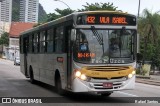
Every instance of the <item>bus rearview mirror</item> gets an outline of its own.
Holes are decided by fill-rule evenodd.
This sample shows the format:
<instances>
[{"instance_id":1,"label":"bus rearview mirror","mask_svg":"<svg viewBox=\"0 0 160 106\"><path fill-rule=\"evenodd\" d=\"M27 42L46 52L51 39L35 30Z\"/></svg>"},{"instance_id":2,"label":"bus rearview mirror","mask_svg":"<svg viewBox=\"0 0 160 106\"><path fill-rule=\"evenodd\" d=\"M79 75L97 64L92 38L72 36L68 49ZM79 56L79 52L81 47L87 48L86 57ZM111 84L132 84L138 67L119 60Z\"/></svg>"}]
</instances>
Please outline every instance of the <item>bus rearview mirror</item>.
<instances>
[{"instance_id":1,"label":"bus rearview mirror","mask_svg":"<svg viewBox=\"0 0 160 106\"><path fill-rule=\"evenodd\" d=\"M71 31L71 40L74 41L76 40L76 31L77 30L73 29Z\"/></svg>"}]
</instances>

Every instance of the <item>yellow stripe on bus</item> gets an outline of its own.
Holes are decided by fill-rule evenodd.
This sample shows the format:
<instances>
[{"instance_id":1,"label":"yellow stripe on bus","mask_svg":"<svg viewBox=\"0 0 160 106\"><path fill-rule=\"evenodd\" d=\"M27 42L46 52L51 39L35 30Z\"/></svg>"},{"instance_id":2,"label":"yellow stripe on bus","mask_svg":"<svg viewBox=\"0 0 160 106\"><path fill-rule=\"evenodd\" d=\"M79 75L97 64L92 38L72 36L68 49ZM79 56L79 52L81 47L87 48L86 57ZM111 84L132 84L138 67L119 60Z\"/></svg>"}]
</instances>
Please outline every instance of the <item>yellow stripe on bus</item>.
<instances>
[{"instance_id":1,"label":"yellow stripe on bus","mask_svg":"<svg viewBox=\"0 0 160 106\"><path fill-rule=\"evenodd\" d=\"M131 71L135 70L131 67L127 67L129 68L124 70L115 71L111 69L111 71L103 71L105 70L101 71L95 71L94 69L90 70L87 70L87 67L83 67L85 68L82 68L81 73L86 75L86 76L98 78L108 78L109 79L115 77L121 77L126 76L131 73L133 72ZM120 69L122 68L120 67L119 67ZM113 68L115 68L114 66Z\"/></svg>"}]
</instances>

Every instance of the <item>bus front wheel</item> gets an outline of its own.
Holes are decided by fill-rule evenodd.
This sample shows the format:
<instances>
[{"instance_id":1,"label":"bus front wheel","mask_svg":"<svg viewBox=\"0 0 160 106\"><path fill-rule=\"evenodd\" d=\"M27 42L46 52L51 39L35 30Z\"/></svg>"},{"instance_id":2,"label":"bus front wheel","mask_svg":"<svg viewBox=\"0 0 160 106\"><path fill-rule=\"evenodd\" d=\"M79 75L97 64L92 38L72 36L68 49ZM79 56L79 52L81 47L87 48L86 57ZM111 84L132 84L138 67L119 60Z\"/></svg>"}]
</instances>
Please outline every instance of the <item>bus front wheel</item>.
<instances>
[{"instance_id":1,"label":"bus front wheel","mask_svg":"<svg viewBox=\"0 0 160 106\"><path fill-rule=\"evenodd\" d=\"M30 68L30 82L33 84L35 84L36 80L35 82L33 71L31 67Z\"/></svg>"},{"instance_id":2,"label":"bus front wheel","mask_svg":"<svg viewBox=\"0 0 160 106\"><path fill-rule=\"evenodd\" d=\"M65 91L62 89L61 80L60 77L56 78L56 84L55 82L56 90L58 93L58 94L63 95L64 95Z\"/></svg>"}]
</instances>

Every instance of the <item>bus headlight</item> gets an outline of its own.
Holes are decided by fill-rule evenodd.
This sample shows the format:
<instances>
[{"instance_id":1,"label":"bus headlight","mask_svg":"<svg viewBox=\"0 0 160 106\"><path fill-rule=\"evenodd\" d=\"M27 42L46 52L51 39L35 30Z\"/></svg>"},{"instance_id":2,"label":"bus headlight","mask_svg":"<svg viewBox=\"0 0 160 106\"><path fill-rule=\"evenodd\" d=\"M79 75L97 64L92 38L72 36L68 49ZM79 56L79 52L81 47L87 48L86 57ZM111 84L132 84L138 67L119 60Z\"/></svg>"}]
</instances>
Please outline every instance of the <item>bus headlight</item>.
<instances>
[{"instance_id":1,"label":"bus headlight","mask_svg":"<svg viewBox=\"0 0 160 106\"><path fill-rule=\"evenodd\" d=\"M79 77L83 80L86 80L87 79L86 75L83 74Z\"/></svg>"},{"instance_id":2,"label":"bus headlight","mask_svg":"<svg viewBox=\"0 0 160 106\"><path fill-rule=\"evenodd\" d=\"M132 72L133 75L137 73L136 72L135 70L133 71Z\"/></svg>"},{"instance_id":3,"label":"bus headlight","mask_svg":"<svg viewBox=\"0 0 160 106\"><path fill-rule=\"evenodd\" d=\"M130 74L129 73L128 78L132 78L132 76L134 75Z\"/></svg>"},{"instance_id":4,"label":"bus headlight","mask_svg":"<svg viewBox=\"0 0 160 106\"><path fill-rule=\"evenodd\" d=\"M133 70L132 73L131 72L128 76L129 79L133 77L134 74L135 76L136 72L137 71Z\"/></svg>"},{"instance_id":5,"label":"bus headlight","mask_svg":"<svg viewBox=\"0 0 160 106\"><path fill-rule=\"evenodd\" d=\"M76 71L75 75L76 77L80 77L81 76L81 72L80 71Z\"/></svg>"},{"instance_id":6,"label":"bus headlight","mask_svg":"<svg viewBox=\"0 0 160 106\"><path fill-rule=\"evenodd\" d=\"M76 71L75 69L75 73L74 76L84 81L90 81L91 79L91 78L82 73L81 72L81 71L77 69Z\"/></svg>"}]
</instances>

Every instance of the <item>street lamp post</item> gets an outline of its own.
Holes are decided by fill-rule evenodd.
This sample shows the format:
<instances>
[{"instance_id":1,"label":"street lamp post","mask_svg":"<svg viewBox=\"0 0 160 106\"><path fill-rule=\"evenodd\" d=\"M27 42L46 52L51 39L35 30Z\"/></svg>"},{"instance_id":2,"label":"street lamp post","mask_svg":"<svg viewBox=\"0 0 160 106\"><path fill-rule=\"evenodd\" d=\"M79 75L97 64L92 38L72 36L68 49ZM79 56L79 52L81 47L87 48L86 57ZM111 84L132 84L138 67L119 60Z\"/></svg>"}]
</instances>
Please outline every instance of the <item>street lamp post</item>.
<instances>
[{"instance_id":1,"label":"street lamp post","mask_svg":"<svg viewBox=\"0 0 160 106\"><path fill-rule=\"evenodd\" d=\"M71 8L64 2L60 0L55 0L53 1L58 1L63 3L64 4L71 10Z\"/></svg>"},{"instance_id":2,"label":"street lamp post","mask_svg":"<svg viewBox=\"0 0 160 106\"><path fill-rule=\"evenodd\" d=\"M140 6L140 0L139 0L138 9L138 18L139 18Z\"/></svg>"}]
</instances>

